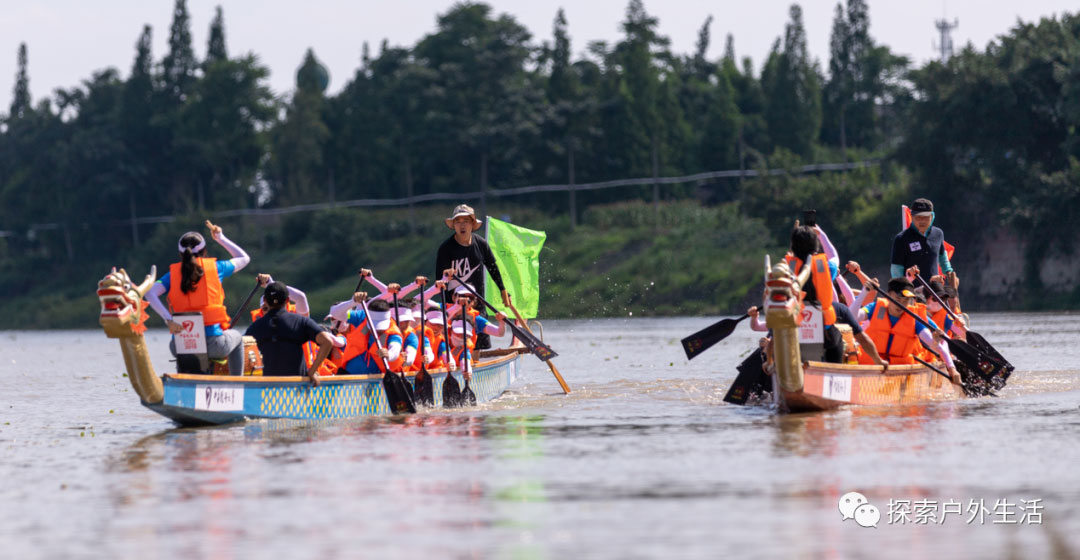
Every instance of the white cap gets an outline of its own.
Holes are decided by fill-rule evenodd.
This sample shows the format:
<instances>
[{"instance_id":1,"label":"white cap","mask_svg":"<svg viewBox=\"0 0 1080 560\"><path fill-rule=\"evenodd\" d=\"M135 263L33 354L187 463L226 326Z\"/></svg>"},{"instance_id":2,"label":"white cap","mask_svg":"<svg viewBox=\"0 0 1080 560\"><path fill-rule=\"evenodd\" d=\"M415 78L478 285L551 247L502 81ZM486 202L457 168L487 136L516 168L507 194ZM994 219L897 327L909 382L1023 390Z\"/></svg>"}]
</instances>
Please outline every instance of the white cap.
<instances>
[{"instance_id":1,"label":"white cap","mask_svg":"<svg viewBox=\"0 0 1080 560\"><path fill-rule=\"evenodd\" d=\"M414 320L411 309L406 307L397 307L396 310L396 321L412 321ZM393 309L390 316L395 317Z\"/></svg>"},{"instance_id":2,"label":"white cap","mask_svg":"<svg viewBox=\"0 0 1080 560\"><path fill-rule=\"evenodd\" d=\"M374 323L376 331L385 331L391 326L391 313L388 311L379 311L369 310L371 322Z\"/></svg>"},{"instance_id":3,"label":"white cap","mask_svg":"<svg viewBox=\"0 0 1080 560\"><path fill-rule=\"evenodd\" d=\"M458 296L463 295L473 297L473 293L469 289L464 286L466 285L459 284L455 291L455 295Z\"/></svg>"},{"instance_id":4,"label":"white cap","mask_svg":"<svg viewBox=\"0 0 1080 560\"><path fill-rule=\"evenodd\" d=\"M460 335L462 332L462 323L459 321L452 321L452 332L457 335ZM465 321L465 332L471 336L473 332L473 327L471 323Z\"/></svg>"},{"instance_id":5,"label":"white cap","mask_svg":"<svg viewBox=\"0 0 1080 560\"><path fill-rule=\"evenodd\" d=\"M426 312L426 322L441 325L443 324L442 311L440 310L434 310Z\"/></svg>"}]
</instances>

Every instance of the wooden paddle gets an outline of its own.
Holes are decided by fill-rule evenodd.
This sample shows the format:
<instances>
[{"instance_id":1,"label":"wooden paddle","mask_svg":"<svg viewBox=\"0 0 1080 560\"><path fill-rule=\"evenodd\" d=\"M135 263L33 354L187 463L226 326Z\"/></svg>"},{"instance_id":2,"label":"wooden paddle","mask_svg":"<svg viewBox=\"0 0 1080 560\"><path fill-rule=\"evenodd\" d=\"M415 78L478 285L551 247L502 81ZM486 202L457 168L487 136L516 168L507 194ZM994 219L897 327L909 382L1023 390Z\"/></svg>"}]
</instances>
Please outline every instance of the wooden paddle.
<instances>
[{"instance_id":1,"label":"wooden paddle","mask_svg":"<svg viewBox=\"0 0 1080 560\"><path fill-rule=\"evenodd\" d=\"M508 320L506 323L516 337L535 355L543 361L547 361L559 355L548 346L548 345L536 338L526 326L524 330ZM461 283L474 297L494 312L499 312L496 308L482 297L466 283Z\"/></svg>"},{"instance_id":2,"label":"wooden paddle","mask_svg":"<svg viewBox=\"0 0 1080 560\"><path fill-rule=\"evenodd\" d=\"M402 372L394 372L399 374L408 393L411 400L415 401L415 394L414 389L407 379L404 372L405 365L403 360L402 365ZM393 292L394 317L395 325L397 325L400 332L400 317L398 309L398 302L397 291ZM402 347L401 351L405 353L405 337L402 331Z\"/></svg>"},{"instance_id":3,"label":"wooden paddle","mask_svg":"<svg viewBox=\"0 0 1080 560\"><path fill-rule=\"evenodd\" d=\"M461 393L460 386L450 370L450 363L451 357L450 346L451 326L448 321L446 311L449 301L445 286L441 291L442 304L441 308L444 328L445 364L447 370L447 374L442 387L442 398L444 407L451 408L460 406L461 402Z\"/></svg>"},{"instance_id":4,"label":"wooden paddle","mask_svg":"<svg viewBox=\"0 0 1080 560\"><path fill-rule=\"evenodd\" d=\"M233 326L237 320L245 310L260 286L258 281L256 278L256 283L254 287L240 306L233 314L229 321L229 327Z\"/></svg>"},{"instance_id":5,"label":"wooden paddle","mask_svg":"<svg viewBox=\"0 0 1080 560\"><path fill-rule=\"evenodd\" d=\"M434 403L433 380L426 370L424 351L424 345L425 339L430 346L431 342L426 335L426 323L425 319L426 311L426 307L424 299L424 283L419 283L421 295L420 300L420 335L418 345L418 350L421 354L420 359L420 369L414 377L415 393L416 399L422 406L432 406Z\"/></svg>"},{"instance_id":6,"label":"wooden paddle","mask_svg":"<svg viewBox=\"0 0 1080 560\"><path fill-rule=\"evenodd\" d=\"M461 319L463 354L462 367L464 382L464 387L461 394L461 400L463 405L467 404L473 407L476 403L476 397L469 386L472 370L472 357L470 353L468 345L469 339L467 331L467 309L463 304L461 307Z\"/></svg>"},{"instance_id":7,"label":"wooden paddle","mask_svg":"<svg viewBox=\"0 0 1080 560\"><path fill-rule=\"evenodd\" d=\"M392 413L396 414L416 412L416 408L401 376L391 371L386 358L381 355L382 345L367 305L366 301L361 303L365 314L365 319L372 336L384 367L383 384L387 399L387 403Z\"/></svg>"},{"instance_id":8,"label":"wooden paddle","mask_svg":"<svg viewBox=\"0 0 1080 560\"><path fill-rule=\"evenodd\" d=\"M747 318L750 314L744 314L736 319L723 319L681 340L681 342L688 359L693 359L712 346L731 335L738 323Z\"/></svg>"}]
</instances>

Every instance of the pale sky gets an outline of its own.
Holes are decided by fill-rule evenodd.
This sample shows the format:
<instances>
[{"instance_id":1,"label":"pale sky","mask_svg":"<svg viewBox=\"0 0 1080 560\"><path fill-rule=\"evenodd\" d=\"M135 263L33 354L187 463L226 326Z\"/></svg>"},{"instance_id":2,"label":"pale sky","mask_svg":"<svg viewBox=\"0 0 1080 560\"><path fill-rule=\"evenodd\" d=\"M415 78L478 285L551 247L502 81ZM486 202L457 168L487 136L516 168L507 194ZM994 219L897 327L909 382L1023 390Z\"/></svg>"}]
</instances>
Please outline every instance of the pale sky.
<instances>
[{"instance_id":1,"label":"pale sky","mask_svg":"<svg viewBox=\"0 0 1080 560\"><path fill-rule=\"evenodd\" d=\"M216 5L223 5L229 55L253 52L271 69L270 84L276 94L284 94L293 89L295 73L308 46L331 72L330 94L338 93L359 66L362 44L368 41L374 56L384 38L392 45L409 46L435 29L435 17L456 3L452 0L409 0L387 1L353 0L188 0L196 57L204 57L209 26ZM173 0L0 0L0 115L8 112L15 79L18 43L28 44L30 89L35 102L59 88L72 88L101 68L116 67L126 78L135 56L135 44L144 23L153 27L153 56L157 63L165 53L172 13ZM872 37L898 53L910 56L918 65L936 56L934 19L960 20L952 38L957 51L970 41L981 51L991 39L1008 31L1019 20L1030 21L1079 9L1076 3L1063 0L869 0ZM775 39L783 34L791 0L645 0L646 11L659 18L659 32L671 39L673 51L686 55L694 50L698 30L709 14L713 15L711 57L721 57L726 34L733 33L737 57L752 56L757 72ZM565 9L575 57L579 58L590 40L618 41L627 0L579 0L575 2L489 0L496 13L509 13L530 30L536 43L550 39L554 17L560 5ZM811 54L827 69L829 37L836 1L805 0L801 2Z\"/></svg>"}]
</instances>

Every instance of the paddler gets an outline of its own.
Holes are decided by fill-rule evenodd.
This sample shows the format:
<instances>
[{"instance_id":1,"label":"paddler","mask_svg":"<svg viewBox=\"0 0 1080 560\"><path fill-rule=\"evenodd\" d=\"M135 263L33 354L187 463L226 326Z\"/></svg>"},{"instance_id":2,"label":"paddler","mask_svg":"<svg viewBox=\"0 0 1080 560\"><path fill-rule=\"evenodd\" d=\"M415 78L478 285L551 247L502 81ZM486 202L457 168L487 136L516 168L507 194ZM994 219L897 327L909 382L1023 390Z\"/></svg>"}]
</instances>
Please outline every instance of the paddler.
<instances>
[{"instance_id":1,"label":"paddler","mask_svg":"<svg viewBox=\"0 0 1080 560\"><path fill-rule=\"evenodd\" d=\"M206 257L206 242L203 236L197 232L188 232L182 235L178 243L180 261L169 266L169 270L148 291L145 299L158 315L164 319L171 333L175 335L183 331L183 327L173 320L172 313L197 312L202 314L205 330L207 354L212 359L228 358L229 370L232 375L241 375L244 367L242 336L240 332L230 328L228 312L224 303L225 294L221 281L247 266L251 259L245 251L225 236L221 228L207 220L205 223L215 241L227 250L232 258L227 261ZM166 309L159 299L162 294L167 294L170 310ZM169 350L176 356L175 338L170 341Z\"/></svg>"},{"instance_id":2,"label":"paddler","mask_svg":"<svg viewBox=\"0 0 1080 560\"><path fill-rule=\"evenodd\" d=\"M343 368L349 374L362 374L385 373L384 358L389 364L391 371L399 373L404 362L402 351L403 340L401 333L392 320L389 304L383 300L371 301L368 306L375 329L381 343L381 349L372 337L367 317L363 308L357 308L360 304L368 300L367 292L356 292L352 300L335 305L330 309L330 315L335 319L351 327L346 335L347 342L342 360Z\"/></svg>"},{"instance_id":3,"label":"paddler","mask_svg":"<svg viewBox=\"0 0 1080 560\"><path fill-rule=\"evenodd\" d=\"M309 376L313 385L319 385L318 370L335 345L334 338L309 317L288 311L286 307L290 292L283 282L272 282L266 286L263 296L267 309L265 314L248 327L244 335L254 337L263 358L263 376ZM305 358L303 346L311 342L316 343L320 349L313 363L309 364Z\"/></svg>"},{"instance_id":4,"label":"paddler","mask_svg":"<svg viewBox=\"0 0 1080 560\"><path fill-rule=\"evenodd\" d=\"M292 286L287 286L288 294L288 300L285 306L286 311L306 317L310 316L308 300L304 292ZM332 352L328 359L323 360L318 372L320 376L334 375L337 369L336 360L340 358L340 349L345 347L345 336L333 335L334 341L334 346L336 350ZM310 366L315 362L318 351L318 347L314 341L309 341L303 345L305 363ZM260 307L250 312L253 323L265 315L269 308L264 296L260 296ZM265 288L275 282L270 274L258 274L256 279L259 285Z\"/></svg>"},{"instance_id":5,"label":"paddler","mask_svg":"<svg viewBox=\"0 0 1080 560\"><path fill-rule=\"evenodd\" d=\"M929 328L886 298L877 298L876 301L860 309L858 319L869 318L869 326L865 332L873 342L872 346L863 344L859 356L860 363L874 363L868 352L873 347L879 355L887 356L890 364L915 364L914 356L918 353L919 339L928 346L936 349L937 354L942 357L953 382L959 384L960 378L944 340L935 332L938 328L932 319L928 319ZM888 284L888 293L894 300L909 308L915 299L912 283L906 277L892 278Z\"/></svg>"},{"instance_id":6,"label":"paddler","mask_svg":"<svg viewBox=\"0 0 1080 560\"><path fill-rule=\"evenodd\" d=\"M797 276L804 266L811 266L810 280L802 288L804 294L803 301L804 305L811 305L821 310L824 324L824 361L834 363L843 363L843 348L841 332L834 326L839 323L849 325L855 338L870 348L867 353L868 360L879 365L886 364L873 350L873 345L860 326L854 315L847 306L834 300L833 282L838 272L837 263L822 252L818 232L812 226L798 225L792 230L789 253L784 258L793 274Z\"/></svg>"},{"instance_id":7,"label":"paddler","mask_svg":"<svg viewBox=\"0 0 1080 560\"><path fill-rule=\"evenodd\" d=\"M437 276L447 269L454 269L454 279L450 284L450 289L456 289L460 281L475 287L480 297L485 297L485 285L482 269L486 268L491 278L499 289L504 305L510 306L510 297L504 286L502 277L494 256L486 240L474 233L481 227L482 223L475 215L475 211L469 205L461 204L456 207L448 218L444 220L446 225L455 232L438 249L435 264L435 275ZM486 334L482 334L478 337L477 349L490 348L490 342Z\"/></svg>"}]
</instances>

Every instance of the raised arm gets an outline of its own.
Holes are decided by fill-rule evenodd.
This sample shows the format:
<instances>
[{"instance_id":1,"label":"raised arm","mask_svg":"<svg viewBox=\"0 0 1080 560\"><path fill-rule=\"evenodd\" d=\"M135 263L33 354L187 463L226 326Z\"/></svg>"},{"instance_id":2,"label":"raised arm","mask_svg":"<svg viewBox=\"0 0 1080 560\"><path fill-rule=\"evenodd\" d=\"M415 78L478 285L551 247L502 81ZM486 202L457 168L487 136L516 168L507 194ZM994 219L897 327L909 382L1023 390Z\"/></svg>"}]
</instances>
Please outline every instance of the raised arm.
<instances>
[{"instance_id":1,"label":"raised arm","mask_svg":"<svg viewBox=\"0 0 1080 560\"><path fill-rule=\"evenodd\" d=\"M229 261L234 268L233 272L240 271L250 263L250 257L242 248L227 238L220 227L213 224L207 219L206 224L210 230L213 239L219 243L233 258Z\"/></svg>"}]
</instances>

